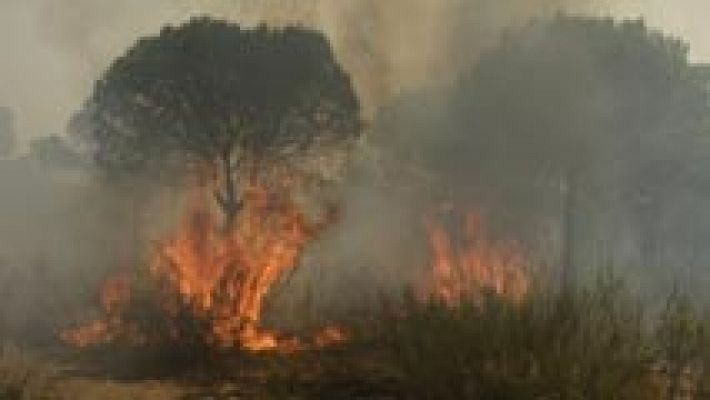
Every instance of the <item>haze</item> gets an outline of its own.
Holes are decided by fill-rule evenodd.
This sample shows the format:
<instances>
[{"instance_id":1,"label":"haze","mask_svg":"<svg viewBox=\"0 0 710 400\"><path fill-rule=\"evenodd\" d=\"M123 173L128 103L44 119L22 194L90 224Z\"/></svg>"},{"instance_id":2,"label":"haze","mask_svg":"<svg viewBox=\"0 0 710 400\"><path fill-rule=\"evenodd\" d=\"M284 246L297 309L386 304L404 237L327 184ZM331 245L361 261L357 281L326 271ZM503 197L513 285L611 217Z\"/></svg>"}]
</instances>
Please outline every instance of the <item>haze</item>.
<instances>
[{"instance_id":1,"label":"haze","mask_svg":"<svg viewBox=\"0 0 710 400\"><path fill-rule=\"evenodd\" d=\"M458 64L450 60L445 44L450 45L450 19L465 2L455 0L439 1L430 0L374 2L367 0L242 1L234 0L151 0L124 0L119 2L102 0L3 0L0 4L0 45L5 55L0 63L0 105L11 107L16 112L20 149L29 139L63 132L69 115L80 106L98 75L139 36L157 32L163 24L185 20L189 15L208 13L220 15L252 24L262 19L283 24L299 22L321 27L332 37L347 68L352 71L362 96L370 109L396 91L435 77L440 77ZM710 60L710 43L704 17L710 10L710 4L704 0L610 0L582 1L540 0L530 1L508 0L504 2L479 1L475 3L472 27L481 39L480 46L500 28L513 22L555 9L565 8L574 12L581 11L632 17L642 16L651 24L688 40L695 60ZM370 59L347 55L367 49ZM368 41L377 43L376 49Z\"/></svg>"}]
</instances>

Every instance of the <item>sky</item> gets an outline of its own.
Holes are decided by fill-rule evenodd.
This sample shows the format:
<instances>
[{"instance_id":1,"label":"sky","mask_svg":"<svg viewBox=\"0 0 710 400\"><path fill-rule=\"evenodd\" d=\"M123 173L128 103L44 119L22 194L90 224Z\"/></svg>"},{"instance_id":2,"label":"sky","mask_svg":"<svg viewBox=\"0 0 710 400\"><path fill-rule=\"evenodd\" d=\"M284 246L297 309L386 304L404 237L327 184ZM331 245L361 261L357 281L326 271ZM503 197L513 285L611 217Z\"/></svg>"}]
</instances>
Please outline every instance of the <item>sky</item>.
<instances>
[{"instance_id":1,"label":"sky","mask_svg":"<svg viewBox=\"0 0 710 400\"><path fill-rule=\"evenodd\" d=\"M358 19L362 4L369 1L376 13L390 16L384 20L389 26L384 32L388 37L387 54L391 77L413 82L430 73L431 69L411 67L420 63L423 48L438 48L443 37L428 34L441 26L447 10L440 6L445 0L381 0L378 6L370 0L0 0L0 47L3 55L0 59L0 106L9 106L16 111L18 133L22 144L33 138L62 132L70 115L79 108L90 92L93 83L114 58L118 57L140 36L155 33L166 23L176 23L196 14L211 13L250 23L263 18L273 21L302 20L322 28L345 48L344 42L353 37L344 30L367 30L366 21ZM650 25L686 39L690 43L693 60L710 62L710 28L707 23L710 12L710 0L596 0L594 13L633 17L643 16ZM497 16L508 11L498 4L532 4L521 0L470 0L489 5ZM358 69L353 65L360 56L343 57L347 69ZM402 9L419 14L401 18ZM372 83L361 79L360 87ZM422 44L424 38L429 38L429 43ZM534 0L541 3L554 0Z\"/></svg>"}]
</instances>

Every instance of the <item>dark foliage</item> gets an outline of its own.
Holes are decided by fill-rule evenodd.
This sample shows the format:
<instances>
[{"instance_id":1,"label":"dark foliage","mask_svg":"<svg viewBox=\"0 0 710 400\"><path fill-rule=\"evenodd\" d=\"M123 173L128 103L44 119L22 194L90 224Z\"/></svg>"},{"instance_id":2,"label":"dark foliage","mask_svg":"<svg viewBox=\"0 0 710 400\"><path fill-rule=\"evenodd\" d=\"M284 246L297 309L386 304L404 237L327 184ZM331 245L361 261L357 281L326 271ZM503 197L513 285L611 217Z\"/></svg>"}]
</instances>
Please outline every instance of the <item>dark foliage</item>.
<instances>
[{"instance_id":1,"label":"dark foliage","mask_svg":"<svg viewBox=\"0 0 710 400\"><path fill-rule=\"evenodd\" d=\"M321 33L301 28L272 29L262 26L255 29L244 29L238 25L206 18L194 19L179 27L165 27L158 36L141 39L122 57L115 61L98 82L84 108L73 118L72 129L91 143L97 163L106 171L113 173L184 170L193 167L212 167L225 181L216 198L229 218L239 209L238 187L235 175L245 174L246 164L256 170L271 162L280 161L302 153L315 143L348 141L359 133L359 106L350 79L336 61L328 42Z\"/></svg>"},{"instance_id":2,"label":"dark foliage","mask_svg":"<svg viewBox=\"0 0 710 400\"><path fill-rule=\"evenodd\" d=\"M450 87L410 94L381 114L375 128L381 141L399 157L437 173L443 187L490 212L497 227L534 245L541 236L540 226L558 219L563 236L563 265L584 263L583 249L622 235L637 241L638 254L629 254L628 248L615 248L608 257L615 263L644 265L650 267L679 262L662 258L662 246L687 246L706 233L688 231L689 226L700 227L696 220L674 220L669 216L687 213L674 205L677 199L707 198L706 166L710 150L707 140L708 91L707 70L689 63L685 43L647 28L642 21L623 21L561 15L549 21L537 21L504 34L499 44L482 55L477 66L463 75ZM704 211L695 208L692 218L706 218Z\"/></svg>"}]
</instances>

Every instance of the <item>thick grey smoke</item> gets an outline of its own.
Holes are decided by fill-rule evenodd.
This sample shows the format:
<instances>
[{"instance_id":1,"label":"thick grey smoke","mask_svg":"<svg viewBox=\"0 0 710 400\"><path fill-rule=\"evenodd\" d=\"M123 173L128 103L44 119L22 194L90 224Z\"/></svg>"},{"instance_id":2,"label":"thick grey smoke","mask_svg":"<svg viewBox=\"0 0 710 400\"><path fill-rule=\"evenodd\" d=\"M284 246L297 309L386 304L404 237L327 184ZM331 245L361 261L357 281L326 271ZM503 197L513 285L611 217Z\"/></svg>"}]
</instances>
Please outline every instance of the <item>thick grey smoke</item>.
<instances>
[{"instance_id":1,"label":"thick grey smoke","mask_svg":"<svg viewBox=\"0 0 710 400\"><path fill-rule=\"evenodd\" d=\"M153 0L149 2L138 0L108 1L100 0L5 0L0 5L0 46L6 54L0 63L0 103L17 110L19 134L24 140L62 131L70 113L78 108L101 72L139 36L157 32L165 23L175 23L196 14L213 14L252 24L264 21L277 24L300 23L319 27L328 33L347 68L352 72L367 105L371 108L400 90L447 77L462 64L471 63L471 54L494 39L499 28L560 9L632 16L647 15L650 23L686 37L692 44L695 58L706 59L710 56L706 25L696 16L707 14L709 5L703 0L683 0L671 2L655 0L387 0Z\"/></svg>"}]
</instances>

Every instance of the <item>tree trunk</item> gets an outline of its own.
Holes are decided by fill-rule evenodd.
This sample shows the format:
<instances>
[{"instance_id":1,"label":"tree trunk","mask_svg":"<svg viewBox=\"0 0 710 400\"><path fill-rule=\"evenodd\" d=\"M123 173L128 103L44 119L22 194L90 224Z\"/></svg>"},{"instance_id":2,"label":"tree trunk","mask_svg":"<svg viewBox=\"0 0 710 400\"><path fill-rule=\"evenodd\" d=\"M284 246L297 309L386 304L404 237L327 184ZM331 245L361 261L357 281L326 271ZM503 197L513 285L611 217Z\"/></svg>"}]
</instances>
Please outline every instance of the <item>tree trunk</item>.
<instances>
[{"instance_id":1,"label":"tree trunk","mask_svg":"<svg viewBox=\"0 0 710 400\"><path fill-rule=\"evenodd\" d=\"M224 230L227 231L231 229L234 223L235 218L241 207L241 202L237 195L236 191L235 172L232 157L232 147L225 149L222 155L220 161L222 169L222 190L218 189L215 193L215 198L223 212L225 217L224 224Z\"/></svg>"},{"instance_id":2,"label":"tree trunk","mask_svg":"<svg viewBox=\"0 0 710 400\"><path fill-rule=\"evenodd\" d=\"M576 235L575 213L577 212L577 179L574 173L568 171L563 178L562 199L562 221L561 266L561 282L563 290L569 289L573 289L576 279L576 273L574 249L575 245Z\"/></svg>"},{"instance_id":3,"label":"tree trunk","mask_svg":"<svg viewBox=\"0 0 710 400\"><path fill-rule=\"evenodd\" d=\"M638 222L640 246L640 258L642 266L646 268L654 268L658 266L660 259L659 255L660 251L659 247L659 224L660 214L659 207L656 200L651 195L644 191L640 190L638 210Z\"/></svg>"}]
</instances>

